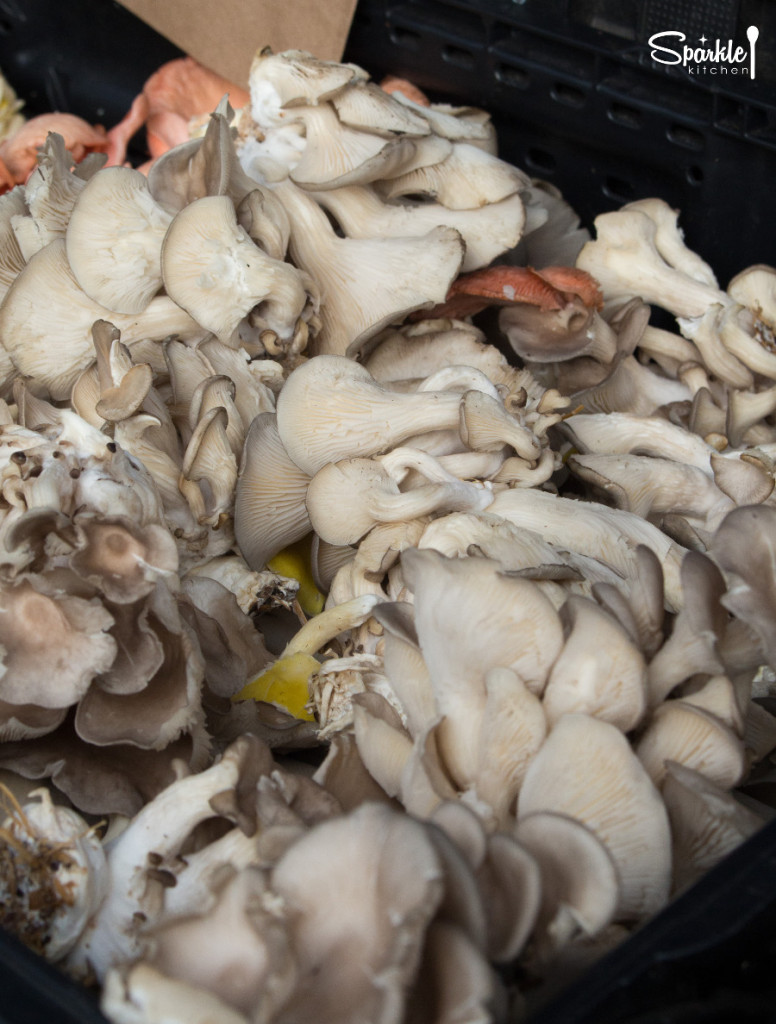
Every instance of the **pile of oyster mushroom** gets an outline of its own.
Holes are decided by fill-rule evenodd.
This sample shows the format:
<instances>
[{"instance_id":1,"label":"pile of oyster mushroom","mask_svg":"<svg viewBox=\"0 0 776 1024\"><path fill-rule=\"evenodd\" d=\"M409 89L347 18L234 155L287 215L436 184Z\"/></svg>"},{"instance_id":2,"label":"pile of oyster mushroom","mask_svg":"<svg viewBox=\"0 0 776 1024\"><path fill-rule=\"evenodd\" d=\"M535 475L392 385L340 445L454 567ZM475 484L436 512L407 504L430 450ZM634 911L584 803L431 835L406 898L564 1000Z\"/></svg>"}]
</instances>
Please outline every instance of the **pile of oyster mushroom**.
<instances>
[{"instance_id":1,"label":"pile of oyster mushroom","mask_svg":"<svg viewBox=\"0 0 776 1024\"><path fill-rule=\"evenodd\" d=\"M598 217L591 240L561 198L497 157L489 118L480 110L423 104L381 91L361 69L295 52L258 54L251 70L251 104L235 114L224 100L201 135L163 155L148 174L72 158L52 135L29 182L0 198L2 390L0 409L0 766L8 814L0 832L1 923L76 978L101 986L103 1011L113 1022L433 1022L513 1020L536 1006L699 877L773 814L744 784L768 775L776 722L766 708L776 667L774 460L776 456L776 270L753 266L722 290L709 267L685 246L675 212L655 198ZM650 325L651 304L676 317L676 331ZM498 313L497 339L474 322L486 306Z\"/></svg>"}]
</instances>

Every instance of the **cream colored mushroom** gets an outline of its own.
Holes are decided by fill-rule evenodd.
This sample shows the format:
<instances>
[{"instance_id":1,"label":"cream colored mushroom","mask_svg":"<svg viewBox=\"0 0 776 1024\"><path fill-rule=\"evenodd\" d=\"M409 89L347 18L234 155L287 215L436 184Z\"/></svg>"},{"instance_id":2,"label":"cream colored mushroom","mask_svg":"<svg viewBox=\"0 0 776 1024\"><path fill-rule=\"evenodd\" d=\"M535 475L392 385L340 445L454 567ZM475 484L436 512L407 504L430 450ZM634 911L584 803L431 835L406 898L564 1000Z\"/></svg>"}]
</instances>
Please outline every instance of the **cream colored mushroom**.
<instances>
[{"instance_id":1,"label":"cream colored mushroom","mask_svg":"<svg viewBox=\"0 0 776 1024\"><path fill-rule=\"evenodd\" d=\"M466 246L461 271L468 272L485 266L517 244L524 226L524 208L518 192L498 202L467 210L451 210L438 203L384 203L374 189L362 185L323 190L315 194L316 201L331 214L350 238L363 238L381 236L395 237L421 235L441 225L456 229L461 235Z\"/></svg>"},{"instance_id":2,"label":"cream colored mushroom","mask_svg":"<svg viewBox=\"0 0 776 1024\"><path fill-rule=\"evenodd\" d=\"M355 457L367 457L387 450L415 434L438 429L458 429L461 396L454 392L396 394L379 384L363 366L342 356L322 355L306 361L291 372L277 400L277 423L279 435L290 457L301 470L312 475L329 463Z\"/></svg>"},{"instance_id":3,"label":"cream colored mushroom","mask_svg":"<svg viewBox=\"0 0 776 1024\"><path fill-rule=\"evenodd\" d=\"M329 463L317 472L310 482L307 492L306 507L314 530L326 542L339 545L354 544L377 523L407 521L437 512L479 510L487 507L493 500L493 492L482 486L461 480L447 473L432 457L413 449L395 449L392 456L400 452L411 453L412 467L429 482L402 490L396 480L376 459L352 459Z\"/></svg>"},{"instance_id":4,"label":"cream colored mushroom","mask_svg":"<svg viewBox=\"0 0 776 1024\"><path fill-rule=\"evenodd\" d=\"M13 802L10 815L1 823L6 850L3 869L0 873L0 919L5 930L17 935L26 945L51 962L61 961L78 941L86 925L105 897L110 882L102 844L95 830L72 808L54 805L48 788L32 790L23 806Z\"/></svg>"},{"instance_id":5,"label":"cream colored mushroom","mask_svg":"<svg viewBox=\"0 0 776 1024\"><path fill-rule=\"evenodd\" d=\"M641 652L618 623L592 601L572 595L568 597L559 614L568 635L560 654L552 666L542 698L542 704L551 729L563 714L579 712L608 721L627 733L639 724L647 709L646 662Z\"/></svg>"},{"instance_id":6,"label":"cream colored mushroom","mask_svg":"<svg viewBox=\"0 0 776 1024\"><path fill-rule=\"evenodd\" d=\"M662 788L672 827L674 872L673 886L675 891L681 891L694 882L740 844L761 828L764 823L761 817L737 800L734 794L714 783L702 773L684 765L669 761Z\"/></svg>"},{"instance_id":7,"label":"cream colored mushroom","mask_svg":"<svg viewBox=\"0 0 776 1024\"><path fill-rule=\"evenodd\" d=\"M593 831L577 819L551 811L539 811L523 816L514 826L513 835L532 855L538 863L541 876L541 906L532 938L533 955L541 965L550 960L555 953L581 934L591 936L599 934L614 918L620 898L620 884L615 862L606 847Z\"/></svg>"},{"instance_id":8,"label":"cream colored mushroom","mask_svg":"<svg viewBox=\"0 0 776 1024\"><path fill-rule=\"evenodd\" d=\"M569 815L589 827L603 843L614 861L620 878L621 889L615 921L639 920L659 910L668 899L671 877L671 843L668 816L659 794L624 735L614 725L585 715L567 714L559 720L529 767L518 799L518 822L534 812L548 811Z\"/></svg>"},{"instance_id":9,"label":"cream colored mushroom","mask_svg":"<svg viewBox=\"0 0 776 1024\"><path fill-rule=\"evenodd\" d=\"M510 668L533 694L540 691L562 644L562 628L552 605L531 582L505 576L497 563L482 558L448 559L431 550L411 549L403 553L401 561L404 578L414 595L415 621L420 647L430 674L439 713L444 717L439 727L442 758L461 790L472 787L482 765L482 724L487 705L486 676L491 667Z\"/></svg>"},{"instance_id":10,"label":"cream colored mushroom","mask_svg":"<svg viewBox=\"0 0 776 1024\"><path fill-rule=\"evenodd\" d=\"M153 338L160 341L171 334L177 334L182 338L193 338L202 334L204 329L167 296L156 296L139 315L116 314L88 298L78 285L66 259L65 239L59 238L48 244L33 257L10 288L0 310L0 340L21 373L45 384L53 398L67 398L77 376L95 358L90 328L97 319L107 320L120 330L123 343L129 347L143 339Z\"/></svg>"},{"instance_id":11,"label":"cream colored mushroom","mask_svg":"<svg viewBox=\"0 0 776 1024\"><path fill-rule=\"evenodd\" d=\"M288 545L300 539L310 531L311 525L305 502L311 478L290 460L279 437L274 413L265 412L255 418L246 438L235 494L235 536L241 552L249 566L255 569L263 569L271 558Z\"/></svg>"},{"instance_id":12,"label":"cream colored mushroom","mask_svg":"<svg viewBox=\"0 0 776 1024\"><path fill-rule=\"evenodd\" d=\"M285 207L291 222L290 254L296 265L310 275L325 298L319 310L321 326L312 346L314 353L354 354L386 325L398 321L411 312L443 301L464 257L464 244L459 233L452 228L438 227L415 238L340 238L334 231L325 213L309 195L287 180L275 186L275 193Z\"/></svg>"},{"instance_id":13,"label":"cream colored mushroom","mask_svg":"<svg viewBox=\"0 0 776 1024\"><path fill-rule=\"evenodd\" d=\"M683 549L650 523L633 514L596 503L580 501L537 490L513 488L497 493L489 509L489 513L502 517L517 526L539 532L552 544L603 560L628 580L638 572L635 550L639 545L646 545L654 551L662 565L666 599L670 608L680 608L682 601L679 573Z\"/></svg>"},{"instance_id":14,"label":"cream colored mushroom","mask_svg":"<svg viewBox=\"0 0 776 1024\"><path fill-rule=\"evenodd\" d=\"M173 216L152 198L145 175L128 167L112 167L103 169L92 177L78 196L67 225L66 248L68 261L81 288L91 298L112 311L130 314L141 313L162 286L160 255L163 239Z\"/></svg>"},{"instance_id":15,"label":"cream colored mushroom","mask_svg":"<svg viewBox=\"0 0 776 1024\"><path fill-rule=\"evenodd\" d=\"M595 220L596 240L586 243L579 254L576 265L592 274L598 281L607 298L638 295L647 302L656 304L680 317L691 318L701 317L712 304L726 301L726 294L712 284L698 280L674 266L660 252L657 244L658 226L646 212L625 206L622 210L601 214Z\"/></svg>"},{"instance_id":16,"label":"cream colored mushroom","mask_svg":"<svg viewBox=\"0 0 776 1024\"><path fill-rule=\"evenodd\" d=\"M255 307L260 306L260 314L266 326L284 340L292 337L307 300L307 294L300 274L292 265L266 256L238 224L233 202L226 196L209 196L193 201L175 216L165 236L161 254L162 277L167 293L203 327L224 341L229 341L241 320Z\"/></svg>"},{"instance_id":17,"label":"cream colored mushroom","mask_svg":"<svg viewBox=\"0 0 776 1024\"><path fill-rule=\"evenodd\" d=\"M284 1009L285 1018L301 1020L313 1015L321 1024L383 1018L388 1006L402 1005L419 966L424 932L442 898L442 870L434 848L420 824L380 804L366 804L345 816L321 824L294 843L271 872L271 887L285 903L292 947L299 966L299 981ZM336 894L345 888L351 896L340 903L336 916L322 893Z\"/></svg>"},{"instance_id":18,"label":"cream colored mushroom","mask_svg":"<svg viewBox=\"0 0 776 1024\"><path fill-rule=\"evenodd\" d=\"M741 782L747 767L743 742L733 729L712 713L680 699L668 699L655 710L645 731L636 745L636 753L656 785L660 787L665 776L668 762L673 761L698 771L715 784L728 790Z\"/></svg>"}]
</instances>

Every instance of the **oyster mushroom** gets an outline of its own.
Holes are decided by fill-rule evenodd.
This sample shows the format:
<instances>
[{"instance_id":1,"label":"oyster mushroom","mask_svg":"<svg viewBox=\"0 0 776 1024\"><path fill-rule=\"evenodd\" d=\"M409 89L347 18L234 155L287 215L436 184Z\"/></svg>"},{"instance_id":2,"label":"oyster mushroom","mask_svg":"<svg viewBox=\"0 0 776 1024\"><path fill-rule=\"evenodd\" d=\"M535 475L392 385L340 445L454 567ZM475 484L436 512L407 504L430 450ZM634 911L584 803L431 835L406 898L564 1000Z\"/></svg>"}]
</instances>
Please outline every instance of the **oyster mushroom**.
<instances>
[{"instance_id":1,"label":"oyster mushroom","mask_svg":"<svg viewBox=\"0 0 776 1024\"><path fill-rule=\"evenodd\" d=\"M366 1019L381 1019L390 1006L403 1005L420 964L424 933L443 895L443 876L439 859L421 824L380 804L365 804L347 816L324 822L292 845L271 872L270 886L286 904L292 948L299 964L299 982L279 1017L281 1021L301 1020L312 1014L320 1021L341 1024ZM350 894L335 917L321 894L323 890L336 895L344 886Z\"/></svg>"},{"instance_id":2,"label":"oyster mushroom","mask_svg":"<svg viewBox=\"0 0 776 1024\"><path fill-rule=\"evenodd\" d=\"M773 568L776 549L776 510L768 506L756 505L737 508L728 514L713 536L708 552L732 581L726 592L720 599L722 605L739 618L743 619L756 633L765 650L768 662L773 664L776 657L776 635L773 628L773 618L770 613L775 577Z\"/></svg>"},{"instance_id":3,"label":"oyster mushroom","mask_svg":"<svg viewBox=\"0 0 776 1024\"><path fill-rule=\"evenodd\" d=\"M106 849L111 883L104 900L68 957L68 970L77 976L93 971L102 980L110 966L130 961L140 955L147 940L141 937L140 925L153 923L161 915L163 884L149 875L151 867L171 861L179 854L184 843L197 825L216 815L210 801L219 794L234 788L257 755L258 740L247 736L229 747L221 759L205 771L180 778L165 789L135 816L131 823Z\"/></svg>"},{"instance_id":4,"label":"oyster mushroom","mask_svg":"<svg viewBox=\"0 0 776 1024\"><path fill-rule=\"evenodd\" d=\"M665 776L668 762L676 762L699 772L721 788L729 790L741 782L747 769L743 742L733 729L712 713L681 699L668 699L654 711L647 727L636 746L636 753L655 784L660 787Z\"/></svg>"},{"instance_id":5,"label":"oyster mushroom","mask_svg":"<svg viewBox=\"0 0 776 1024\"><path fill-rule=\"evenodd\" d=\"M418 195L431 198L449 209L458 210L474 209L490 204L496 204L521 191L528 181L520 170L473 144L472 140L460 141L451 139L452 147L449 153L433 161L424 161L422 165L404 172L384 175L385 180L377 183L378 190L387 201ZM458 118L446 122L454 131L461 123ZM422 116L428 116L428 108L413 108ZM442 134L438 130L442 123L440 118L434 126L437 135ZM485 134L480 126L475 129L483 139ZM406 105L410 105L403 99L399 99Z\"/></svg>"},{"instance_id":6,"label":"oyster mushroom","mask_svg":"<svg viewBox=\"0 0 776 1024\"><path fill-rule=\"evenodd\" d=\"M395 458L401 452L428 482L402 490L396 480L376 459L352 459L329 463L317 472L310 482L307 492L306 505L313 528L322 539L331 544L345 545L355 543L377 523L406 521L438 512L477 510L486 508L493 499L492 492L481 486L460 480L445 471L431 456L414 449L395 449L391 454L395 473Z\"/></svg>"},{"instance_id":7,"label":"oyster mushroom","mask_svg":"<svg viewBox=\"0 0 776 1024\"><path fill-rule=\"evenodd\" d=\"M17 935L25 944L53 963L62 960L79 939L88 921L104 899L109 883L106 861L100 839L80 814L70 808L54 805L48 789L35 789L28 795L39 799L20 805L11 800L10 815L0 824L0 890L2 894L0 922L5 930Z\"/></svg>"},{"instance_id":8,"label":"oyster mushroom","mask_svg":"<svg viewBox=\"0 0 776 1024\"><path fill-rule=\"evenodd\" d=\"M541 699L550 729L564 714L580 712L611 722L627 733L639 724L647 709L647 667L643 655L619 624L593 602L570 594L559 613L568 635L563 647L551 670Z\"/></svg>"},{"instance_id":9,"label":"oyster mushroom","mask_svg":"<svg viewBox=\"0 0 776 1024\"><path fill-rule=\"evenodd\" d=\"M266 256L238 224L233 202L226 196L207 196L190 203L175 216L165 236L161 252L161 273L167 293L203 327L224 341L229 341L240 321L256 306L260 306L262 319L281 339L288 339L293 333L307 301L307 293L297 270L289 264Z\"/></svg>"},{"instance_id":10,"label":"oyster mushroom","mask_svg":"<svg viewBox=\"0 0 776 1024\"><path fill-rule=\"evenodd\" d=\"M518 822L534 812L554 812L568 815L590 828L603 843L617 866L621 887L615 921L640 920L661 908L668 898L671 878L671 843L668 816L658 792L623 734L612 724L581 714L567 714L560 718L528 768L518 800Z\"/></svg>"},{"instance_id":11,"label":"oyster mushroom","mask_svg":"<svg viewBox=\"0 0 776 1024\"><path fill-rule=\"evenodd\" d=\"M673 891L681 891L690 885L742 842L761 828L764 823L761 817L736 799L735 795L710 780L706 775L679 763L668 762L662 787L662 791L671 822L673 841Z\"/></svg>"},{"instance_id":12,"label":"oyster mushroom","mask_svg":"<svg viewBox=\"0 0 776 1024\"><path fill-rule=\"evenodd\" d=\"M521 817L514 827L513 835L532 855L538 863L541 877L541 905L532 937L533 955L540 963L549 961L555 953L581 934L591 936L598 934L614 919L620 897L620 884L614 860L603 843L592 830L575 818L550 811L538 811Z\"/></svg>"},{"instance_id":13,"label":"oyster mushroom","mask_svg":"<svg viewBox=\"0 0 776 1024\"><path fill-rule=\"evenodd\" d=\"M713 283L697 279L670 262L676 258L674 248L664 249L665 256L658 247L658 230L662 231L648 213L641 209L626 206L617 211L601 214L595 220L596 238L583 246L575 264L596 278L607 298L638 295L645 301L662 307L677 316L690 319L700 317L715 303L726 303L726 295Z\"/></svg>"},{"instance_id":14,"label":"oyster mushroom","mask_svg":"<svg viewBox=\"0 0 776 1024\"><path fill-rule=\"evenodd\" d=\"M254 419L246 437L235 495L235 536L241 552L249 566L261 570L279 551L305 536L312 529L305 501L311 477L297 466L288 456L279 436L275 414L266 411Z\"/></svg>"},{"instance_id":15,"label":"oyster mushroom","mask_svg":"<svg viewBox=\"0 0 776 1024\"><path fill-rule=\"evenodd\" d=\"M141 313L163 284L159 261L163 238L173 216L152 198L145 175L128 167L113 167L104 169L93 176L80 193L67 222L66 241L67 258L78 284L88 296L111 311L129 314Z\"/></svg>"},{"instance_id":16,"label":"oyster mushroom","mask_svg":"<svg viewBox=\"0 0 776 1024\"><path fill-rule=\"evenodd\" d=\"M38 576L2 586L0 604L4 613L1 619L0 642L3 648L0 699L18 705L34 704L44 708L66 708L83 698L94 677L110 668L116 654L116 644L109 631L114 619L99 600L61 594Z\"/></svg>"},{"instance_id":17,"label":"oyster mushroom","mask_svg":"<svg viewBox=\"0 0 776 1024\"><path fill-rule=\"evenodd\" d=\"M413 310L430 307L443 299L451 282L457 274L464 256L464 243L456 229L441 226L415 237L340 238L334 231L325 213L309 195L287 180L276 185L274 191L287 211L291 224L290 254L295 264L311 276L324 298L319 311L321 326L311 347L315 354L355 354L371 338L389 324L397 321Z\"/></svg>"},{"instance_id":18,"label":"oyster mushroom","mask_svg":"<svg viewBox=\"0 0 776 1024\"><path fill-rule=\"evenodd\" d=\"M638 572L635 551L640 544L650 547L658 557L663 573L666 600L671 608L678 609L682 601L679 573L683 549L650 523L633 514L595 503L576 500L537 490L514 488L498 492L488 510L490 514L500 516L519 527L533 530L555 545L602 560L628 580Z\"/></svg>"},{"instance_id":19,"label":"oyster mushroom","mask_svg":"<svg viewBox=\"0 0 776 1024\"><path fill-rule=\"evenodd\" d=\"M277 400L277 425L280 438L290 457L301 470L312 475L329 463L352 457L367 457L384 451L417 433L438 429L458 429L461 395L454 392L395 393L379 384L363 366L343 356L321 355L298 366L289 376Z\"/></svg>"},{"instance_id":20,"label":"oyster mushroom","mask_svg":"<svg viewBox=\"0 0 776 1024\"><path fill-rule=\"evenodd\" d=\"M130 347L136 342L150 337L160 340L172 334L191 339L205 332L167 296L156 296L140 315L116 314L88 298L80 288L67 261L65 240L59 237L35 254L11 286L0 309L0 340L21 372L47 386L53 398L67 398L79 373L95 358L91 330L95 320L107 320L120 330L124 344ZM51 345L51 338L56 338L56 345Z\"/></svg>"},{"instance_id":21,"label":"oyster mushroom","mask_svg":"<svg viewBox=\"0 0 776 1024\"><path fill-rule=\"evenodd\" d=\"M533 583L502 574L499 564L482 558L448 559L431 550L409 549L402 554L402 574L414 595L415 621L419 643L429 672L439 714L443 716L439 729L440 751L451 776L462 791L474 786L479 771L487 766L486 756L481 753L483 717L488 714L486 677L491 668L510 668L533 694L542 690L546 676L562 645L562 627L554 609ZM494 678L491 714L505 692Z\"/></svg>"},{"instance_id":22,"label":"oyster mushroom","mask_svg":"<svg viewBox=\"0 0 776 1024\"><path fill-rule=\"evenodd\" d=\"M451 210L438 203L384 203L373 188L365 186L350 186L320 191L315 194L316 201L327 210L340 225L347 236L352 238L385 237L402 237L422 235L441 225L456 229L465 241L465 251L461 272L468 272L485 266L518 243L524 224L524 208L518 193L484 207L465 210Z\"/></svg>"}]
</instances>

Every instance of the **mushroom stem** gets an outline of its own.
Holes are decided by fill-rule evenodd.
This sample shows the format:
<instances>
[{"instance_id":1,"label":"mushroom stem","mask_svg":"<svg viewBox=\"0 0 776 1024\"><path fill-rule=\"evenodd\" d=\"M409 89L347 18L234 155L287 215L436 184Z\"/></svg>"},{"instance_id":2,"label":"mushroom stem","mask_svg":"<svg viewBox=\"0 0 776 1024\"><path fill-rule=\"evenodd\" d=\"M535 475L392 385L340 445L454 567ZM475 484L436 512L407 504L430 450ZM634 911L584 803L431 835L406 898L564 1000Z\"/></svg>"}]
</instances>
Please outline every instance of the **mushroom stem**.
<instances>
[{"instance_id":1,"label":"mushroom stem","mask_svg":"<svg viewBox=\"0 0 776 1024\"><path fill-rule=\"evenodd\" d=\"M288 643L281 656L285 657L299 653L312 655L340 634L362 624L370 617L374 608L380 601L379 597L373 594L365 594L344 603L325 610L307 621Z\"/></svg>"}]
</instances>

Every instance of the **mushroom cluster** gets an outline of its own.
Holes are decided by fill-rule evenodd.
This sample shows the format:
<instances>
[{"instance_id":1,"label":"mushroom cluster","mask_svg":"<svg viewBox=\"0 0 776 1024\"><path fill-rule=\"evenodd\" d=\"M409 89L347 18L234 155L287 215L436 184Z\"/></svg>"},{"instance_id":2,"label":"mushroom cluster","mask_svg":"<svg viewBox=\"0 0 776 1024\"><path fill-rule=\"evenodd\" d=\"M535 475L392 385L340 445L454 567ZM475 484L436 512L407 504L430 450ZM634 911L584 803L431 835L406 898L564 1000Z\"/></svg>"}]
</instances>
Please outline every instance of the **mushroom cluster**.
<instances>
[{"instance_id":1,"label":"mushroom cluster","mask_svg":"<svg viewBox=\"0 0 776 1024\"><path fill-rule=\"evenodd\" d=\"M162 154L148 172L72 160L61 138L50 137L28 182L0 198L0 607L0 769L19 795L0 831L1 922L76 977L103 985L102 1008L114 1022L429 1021L513 1020L600 952L621 940L761 825L771 812L739 789L776 746L776 719L763 706L776 674L773 602L776 534L773 269L750 267L723 290L681 237L674 210L648 199L599 218L592 241L560 198L498 158L488 115L380 90L360 67L262 50L250 70L250 100L235 114L224 98L199 134ZM649 324L653 303L677 316L679 333ZM496 306L502 338L488 336L485 307ZM46 779L37 804L24 793Z\"/></svg>"}]
</instances>

